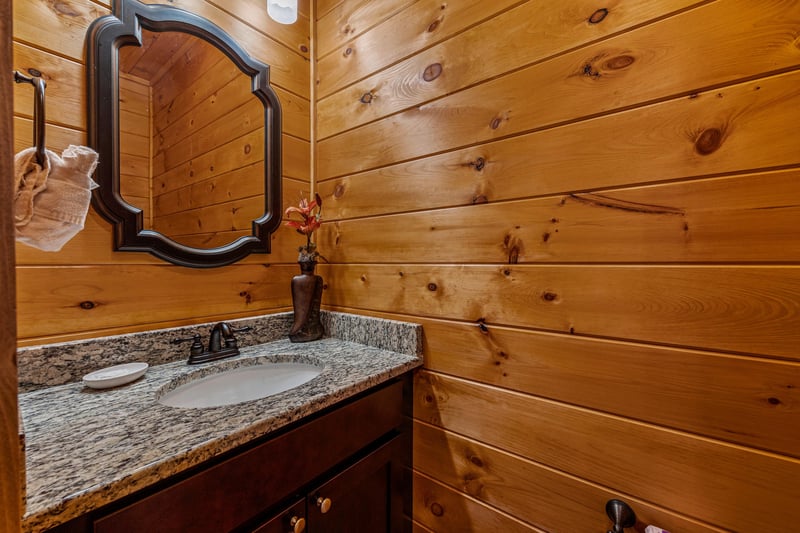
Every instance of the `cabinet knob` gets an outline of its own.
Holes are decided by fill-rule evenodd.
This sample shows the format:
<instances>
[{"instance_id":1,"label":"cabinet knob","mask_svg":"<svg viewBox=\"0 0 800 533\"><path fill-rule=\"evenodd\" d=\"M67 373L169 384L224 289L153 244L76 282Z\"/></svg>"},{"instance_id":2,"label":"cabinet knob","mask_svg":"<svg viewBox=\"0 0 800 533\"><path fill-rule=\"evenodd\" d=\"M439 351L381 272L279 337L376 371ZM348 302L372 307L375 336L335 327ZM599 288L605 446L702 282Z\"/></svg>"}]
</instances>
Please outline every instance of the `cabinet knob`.
<instances>
[{"instance_id":1,"label":"cabinet knob","mask_svg":"<svg viewBox=\"0 0 800 533\"><path fill-rule=\"evenodd\" d=\"M331 509L332 503L331 499L327 498L320 497L319 496L316 501L316 505L320 508L320 512L323 514L327 513Z\"/></svg>"},{"instance_id":2,"label":"cabinet knob","mask_svg":"<svg viewBox=\"0 0 800 533\"><path fill-rule=\"evenodd\" d=\"M306 523L305 519L301 517L292 516L289 523L292 528L293 528L292 533L302 533L305 531Z\"/></svg>"}]
</instances>

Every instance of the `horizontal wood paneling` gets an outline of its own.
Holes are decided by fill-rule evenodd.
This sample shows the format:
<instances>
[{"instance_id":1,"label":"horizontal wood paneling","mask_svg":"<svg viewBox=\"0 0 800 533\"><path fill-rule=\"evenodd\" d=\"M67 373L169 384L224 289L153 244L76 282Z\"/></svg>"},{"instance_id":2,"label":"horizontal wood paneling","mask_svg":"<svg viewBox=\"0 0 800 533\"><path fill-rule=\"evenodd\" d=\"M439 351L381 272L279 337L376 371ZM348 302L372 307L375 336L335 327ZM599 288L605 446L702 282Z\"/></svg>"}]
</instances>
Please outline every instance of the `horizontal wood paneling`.
<instances>
[{"instance_id":1,"label":"horizontal wood paneling","mask_svg":"<svg viewBox=\"0 0 800 533\"><path fill-rule=\"evenodd\" d=\"M800 361L795 347L800 341L800 267L728 267L722 277L716 267L698 266L649 267L645 266L533 265L492 266L476 265L354 264L325 268L329 301L344 306L442 318L484 319L488 323L520 326L559 332L646 341L655 343L768 355Z\"/></svg>"},{"instance_id":2,"label":"horizontal wood paneling","mask_svg":"<svg viewBox=\"0 0 800 533\"><path fill-rule=\"evenodd\" d=\"M465 498L431 478L415 473L413 477L413 518L433 531L441 532L472 531L492 531L538 533L545 533L471 498Z\"/></svg>"},{"instance_id":3,"label":"horizontal wood paneling","mask_svg":"<svg viewBox=\"0 0 800 533\"><path fill-rule=\"evenodd\" d=\"M13 27L15 46L21 42L43 50L56 51L57 55L84 63L85 30L93 20L109 13L108 6L101 6L91 0L69 0L58 2L52 2L44 0L31 0L13 3L14 15Z\"/></svg>"},{"instance_id":4,"label":"horizontal wood paneling","mask_svg":"<svg viewBox=\"0 0 800 533\"><path fill-rule=\"evenodd\" d=\"M332 263L319 266L327 285L324 301L332 309L423 323L426 370L417 383L414 520L418 528L434 531L483 531L521 527L557 532L609 530L604 501L617 496L632 504L640 518L637 531L650 522L672 531L789 531L798 520L790 500L797 498L798 443L796 399L800 318L796 189L800 166L797 144L800 9L796 2L708 1L520 2L440 39L395 50L387 44L360 45L422 22L411 3L405 10L369 14L358 1L321 2L318 34L337 44L317 62L321 89L317 109L317 182L327 222L319 233L319 249Z\"/></svg>"},{"instance_id":5,"label":"horizontal wood paneling","mask_svg":"<svg viewBox=\"0 0 800 533\"><path fill-rule=\"evenodd\" d=\"M420 49L436 43L508 7L520 2L520 0L495 0L491 2L476 0L462 0L458 2L448 3L437 0L417 0L395 16L380 24L368 32L340 46L336 53L320 58L317 79L318 97L323 97L347 85ZM323 36L328 30L321 29Z\"/></svg>"},{"instance_id":6,"label":"horizontal wood paneling","mask_svg":"<svg viewBox=\"0 0 800 533\"><path fill-rule=\"evenodd\" d=\"M384 0L380 2L375 2L368 0L351 0L334 2L323 0L317 2L318 17L324 20L317 27L317 58L322 58L334 49L344 45L346 41L362 34L375 25L377 21L382 21L412 3L407 0Z\"/></svg>"},{"instance_id":7,"label":"horizontal wood paneling","mask_svg":"<svg viewBox=\"0 0 800 533\"><path fill-rule=\"evenodd\" d=\"M598 512L608 500L619 496L612 490L568 475L479 442L417 421L414 425L414 455L416 468L425 475L444 482L448 485L484 501L545 531L602 531L608 520ZM635 507L638 520L645 524L657 524L672 531L691 532L719 531L710 526L683 518L643 501L626 498L627 503ZM459 499L451 497L452 507L443 507L444 502L437 500L426 505L426 509L431 511L435 502L444 508L444 515L461 513ZM482 530L471 524L468 529L475 531ZM438 525L441 531L455 531Z\"/></svg>"},{"instance_id":8,"label":"horizontal wood paneling","mask_svg":"<svg viewBox=\"0 0 800 533\"><path fill-rule=\"evenodd\" d=\"M650 20L655 16L663 15L701 2L694 0L666 0L642 2L614 2L605 6L611 10L601 22L593 24L588 21L593 14L603 15L593 0L575 0L568 2L526 2L502 14L387 68L321 100L318 104L318 126L320 139L334 134L445 95L490 78L555 55ZM530 40L531 34L543 35L547 38ZM524 42L527 46L509 46L509 42Z\"/></svg>"},{"instance_id":9,"label":"horizontal wood paneling","mask_svg":"<svg viewBox=\"0 0 800 533\"><path fill-rule=\"evenodd\" d=\"M672 96L687 95L711 86L755 76L762 72L790 68L800 62L800 49L792 45L795 37L787 28L800 24L800 4L773 1L769 10L759 3L718 2L623 34L616 37L457 93L319 142L320 179L324 179L441 151L558 124ZM716 130L703 138L702 153L719 155L719 147L733 130L738 115L721 113L717 105L708 103L706 98L695 106L710 114L711 122L685 125L683 133L690 145L698 141L702 132ZM787 79L782 89L770 88L771 97L783 100L797 95ZM736 7L739 15L732 21L707 27L707 22ZM654 70L681 72L681 76L662 77L654 84L650 78ZM530 98L530 86L548 87L534 98ZM740 90L756 92L756 85L741 85ZM656 117L650 117L650 124L660 124ZM409 142L397 143L396 138L406 138ZM726 61L727 57L738 57L736 62ZM445 123L448 135L440 134ZM686 78L693 80L689 88L685 83ZM720 92L722 101L730 94ZM780 8L781 18L774 16Z\"/></svg>"},{"instance_id":10,"label":"horizontal wood paneling","mask_svg":"<svg viewBox=\"0 0 800 533\"><path fill-rule=\"evenodd\" d=\"M787 205L786 199L800 197L800 171L785 171L627 189L606 190L598 193L576 193L536 199L493 203L342 221L325 226L320 232L330 244L326 255L331 262L352 263L370 262L379 248L381 262L402 262L410 256L429 263L628 262L760 262L766 255L775 261L800 261L800 231L785 222L789 218L800 218L800 206ZM329 209L337 213L336 201Z\"/></svg>"},{"instance_id":11,"label":"horizontal wood paneling","mask_svg":"<svg viewBox=\"0 0 800 533\"><path fill-rule=\"evenodd\" d=\"M169 321L189 317L201 322L204 317L245 312L255 315L291 304L288 281L297 271L296 265L270 265L254 264L229 266L215 269L194 269L158 265L63 266L50 268L23 268L17 281L18 291L25 296L25 313L19 321L20 336L24 338L67 334L86 328L120 328L128 325ZM46 316L47 320L23 320L26 316Z\"/></svg>"},{"instance_id":12,"label":"horizontal wood paneling","mask_svg":"<svg viewBox=\"0 0 800 533\"><path fill-rule=\"evenodd\" d=\"M83 67L80 63L64 59L25 44L14 43L14 68L30 76L30 69L41 72L46 82L46 117L49 122L85 129L86 119L86 104L83 96L86 92ZM15 116L33 117L34 91L30 84L15 84L14 95L14 106Z\"/></svg>"},{"instance_id":13,"label":"horizontal wood paneling","mask_svg":"<svg viewBox=\"0 0 800 533\"><path fill-rule=\"evenodd\" d=\"M415 382L414 417L477 440L557 469L669 508L680 508L691 516L737 531L781 530L797 516L793 503L800 495L799 462L651 426L567 405L491 388L423 371ZM731 493L731 487L736 487L735 498ZM653 450L654 442L658 445L656 454Z\"/></svg>"},{"instance_id":14,"label":"horizontal wood paneling","mask_svg":"<svg viewBox=\"0 0 800 533\"><path fill-rule=\"evenodd\" d=\"M461 323L415 317L424 325L426 342L425 359L427 368L467 379L591 408L714 438L797 456L800 424L795 420L798 416L800 367L795 363L589 338L572 335L554 334L475 323Z\"/></svg>"},{"instance_id":15,"label":"horizontal wood paneling","mask_svg":"<svg viewBox=\"0 0 800 533\"><path fill-rule=\"evenodd\" d=\"M19 343L25 345L173 326L286 310L289 305L288 282L295 273L298 236L285 227L272 236L272 254L255 254L228 268L200 271L171 266L145 253L113 252L110 225L90 209L85 228L56 255L18 245L17 258ZM235 3L199 0L162 2L199 13L229 32L251 55L270 65L270 77L284 109L284 200L295 204L299 192L310 190L309 13L307 0L300 2L303 15L295 25L283 27L267 19L265 3L254 0ZM58 152L70 144L86 144L84 41L89 22L109 11L107 1L69 0L54 3L42 0L14 3L14 37L15 69L39 69L47 81L47 145ZM32 91L29 86L15 86L15 148L21 150L31 144ZM82 301L97 301L89 311L75 306Z\"/></svg>"}]
</instances>

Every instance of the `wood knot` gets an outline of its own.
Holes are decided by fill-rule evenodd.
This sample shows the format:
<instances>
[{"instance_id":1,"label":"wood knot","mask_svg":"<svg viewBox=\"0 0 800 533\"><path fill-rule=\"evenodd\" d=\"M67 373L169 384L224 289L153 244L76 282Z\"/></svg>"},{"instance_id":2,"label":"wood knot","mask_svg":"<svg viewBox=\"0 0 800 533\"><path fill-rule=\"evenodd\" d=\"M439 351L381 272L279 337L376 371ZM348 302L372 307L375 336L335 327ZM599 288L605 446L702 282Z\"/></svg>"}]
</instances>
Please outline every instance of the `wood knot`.
<instances>
[{"instance_id":1,"label":"wood knot","mask_svg":"<svg viewBox=\"0 0 800 533\"><path fill-rule=\"evenodd\" d=\"M443 70L441 63L432 63L426 67L424 71L422 76L425 81L428 82L434 81L436 79L442 74Z\"/></svg>"},{"instance_id":2,"label":"wood knot","mask_svg":"<svg viewBox=\"0 0 800 533\"><path fill-rule=\"evenodd\" d=\"M244 145L244 153L246 154L250 154L251 150L252 149L250 144L249 143Z\"/></svg>"},{"instance_id":3,"label":"wood knot","mask_svg":"<svg viewBox=\"0 0 800 533\"><path fill-rule=\"evenodd\" d=\"M81 309L88 310L94 309L96 306L95 302L89 301L83 301L78 304Z\"/></svg>"},{"instance_id":4,"label":"wood knot","mask_svg":"<svg viewBox=\"0 0 800 533\"><path fill-rule=\"evenodd\" d=\"M488 203L488 197L482 194L477 194L473 196L472 200L472 204L476 205L479 204L483 204Z\"/></svg>"},{"instance_id":5,"label":"wood knot","mask_svg":"<svg viewBox=\"0 0 800 533\"><path fill-rule=\"evenodd\" d=\"M476 466L480 468L484 467L484 463L479 457L475 455L471 455L469 458L469 461Z\"/></svg>"},{"instance_id":6,"label":"wood knot","mask_svg":"<svg viewBox=\"0 0 800 533\"><path fill-rule=\"evenodd\" d=\"M606 68L610 70L621 70L628 67L634 63L636 59L630 55L622 55L611 58L602 65Z\"/></svg>"},{"instance_id":7,"label":"wood knot","mask_svg":"<svg viewBox=\"0 0 800 533\"><path fill-rule=\"evenodd\" d=\"M430 291L436 291L438 288L437 284L432 282L427 285L427 289Z\"/></svg>"},{"instance_id":8,"label":"wood knot","mask_svg":"<svg viewBox=\"0 0 800 533\"><path fill-rule=\"evenodd\" d=\"M442 505L437 502L433 502L430 506L431 513L435 516L440 517L444 515L444 509Z\"/></svg>"},{"instance_id":9,"label":"wood knot","mask_svg":"<svg viewBox=\"0 0 800 533\"><path fill-rule=\"evenodd\" d=\"M375 96L373 92L369 91L370 92L366 92L360 97L359 101L364 104L370 104L374 100Z\"/></svg>"},{"instance_id":10,"label":"wood knot","mask_svg":"<svg viewBox=\"0 0 800 533\"><path fill-rule=\"evenodd\" d=\"M299 46L300 51L303 53L307 53L309 52L309 48L305 45L303 44Z\"/></svg>"},{"instance_id":11,"label":"wood knot","mask_svg":"<svg viewBox=\"0 0 800 533\"><path fill-rule=\"evenodd\" d=\"M345 188L346 189L344 185L340 183L341 184L337 184L332 195L336 198L341 198L345 192Z\"/></svg>"},{"instance_id":12,"label":"wood knot","mask_svg":"<svg viewBox=\"0 0 800 533\"><path fill-rule=\"evenodd\" d=\"M31 76L38 77L43 77L43 73L40 71L34 68L28 68L27 71Z\"/></svg>"},{"instance_id":13,"label":"wood knot","mask_svg":"<svg viewBox=\"0 0 800 533\"><path fill-rule=\"evenodd\" d=\"M502 122L502 118L500 117L496 117L491 121L490 125L490 129L496 130L500 126Z\"/></svg>"},{"instance_id":14,"label":"wood knot","mask_svg":"<svg viewBox=\"0 0 800 533\"><path fill-rule=\"evenodd\" d=\"M593 78L597 78L601 76L600 72L595 69L591 63L588 63L584 65L582 72L584 74L582 75Z\"/></svg>"},{"instance_id":15,"label":"wood knot","mask_svg":"<svg viewBox=\"0 0 800 533\"><path fill-rule=\"evenodd\" d=\"M427 32L431 33L437 30L441 22L441 19L437 19L430 24L427 29Z\"/></svg>"},{"instance_id":16,"label":"wood knot","mask_svg":"<svg viewBox=\"0 0 800 533\"><path fill-rule=\"evenodd\" d=\"M61 1L62 2L54 2L53 8L60 14L71 17L78 17L82 14L72 7L69 3Z\"/></svg>"},{"instance_id":17,"label":"wood knot","mask_svg":"<svg viewBox=\"0 0 800 533\"><path fill-rule=\"evenodd\" d=\"M542 298L546 301L550 301L550 302L554 301L558 298L558 294L549 291L545 291L542 295Z\"/></svg>"},{"instance_id":18,"label":"wood knot","mask_svg":"<svg viewBox=\"0 0 800 533\"><path fill-rule=\"evenodd\" d=\"M349 56L353 53L353 49L350 47L348 47L344 50L343 55L344 57L348 57Z\"/></svg>"},{"instance_id":19,"label":"wood knot","mask_svg":"<svg viewBox=\"0 0 800 533\"><path fill-rule=\"evenodd\" d=\"M700 134L695 142L695 149L699 155L708 155L716 151L721 145L724 137L722 129L716 128L709 128L700 133Z\"/></svg>"},{"instance_id":20,"label":"wood knot","mask_svg":"<svg viewBox=\"0 0 800 533\"><path fill-rule=\"evenodd\" d=\"M771 397L767 400L769 404L774 405L776 406L781 404L782 403L780 399L775 397Z\"/></svg>"},{"instance_id":21,"label":"wood knot","mask_svg":"<svg viewBox=\"0 0 800 533\"><path fill-rule=\"evenodd\" d=\"M609 10L606 8L600 8L595 11L588 19L589 24L598 24L604 20L607 16L609 14Z\"/></svg>"},{"instance_id":22,"label":"wood knot","mask_svg":"<svg viewBox=\"0 0 800 533\"><path fill-rule=\"evenodd\" d=\"M473 167L476 171L482 171L485 167L486 162L484 158L479 156L476 160L469 163L469 166Z\"/></svg>"}]
</instances>

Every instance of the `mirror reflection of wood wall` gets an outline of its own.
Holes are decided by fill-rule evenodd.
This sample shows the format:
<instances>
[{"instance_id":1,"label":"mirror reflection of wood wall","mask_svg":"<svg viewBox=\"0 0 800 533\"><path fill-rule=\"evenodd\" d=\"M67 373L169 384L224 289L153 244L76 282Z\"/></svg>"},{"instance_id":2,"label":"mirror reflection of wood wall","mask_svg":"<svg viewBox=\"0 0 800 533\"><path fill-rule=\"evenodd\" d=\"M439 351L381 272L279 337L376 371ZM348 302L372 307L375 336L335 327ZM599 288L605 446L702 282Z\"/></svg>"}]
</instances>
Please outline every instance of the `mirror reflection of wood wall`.
<instances>
[{"instance_id":1,"label":"mirror reflection of wood wall","mask_svg":"<svg viewBox=\"0 0 800 533\"><path fill-rule=\"evenodd\" d=\"M120 191L125 201L143 210L145 228L157 231L182 244L198 248L211 248L224 245L243 235L251 235L251 222L264 214L264 105L252 93L251 81L217 48L189 34L177 32L158 33L142 30L143 46L125 46L119 49L120 80Z\"/></svg>"}]
</instances>

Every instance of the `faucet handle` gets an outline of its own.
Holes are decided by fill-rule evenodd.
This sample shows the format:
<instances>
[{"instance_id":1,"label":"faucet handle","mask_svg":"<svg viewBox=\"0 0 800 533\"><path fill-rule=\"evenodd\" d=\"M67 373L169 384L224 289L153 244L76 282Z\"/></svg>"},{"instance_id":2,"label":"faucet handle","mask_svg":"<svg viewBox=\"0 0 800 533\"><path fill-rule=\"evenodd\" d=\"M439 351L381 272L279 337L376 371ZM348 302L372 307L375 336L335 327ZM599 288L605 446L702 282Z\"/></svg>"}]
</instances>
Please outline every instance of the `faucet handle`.
<instances>
[{"instance_id":1,"label":"faucet handle","mask_svg":"<svg viewBox=\"0 0 800 533\"><path fill-rule=\"evenodd\" d=\"M224 338L224 343L226 348L237 348L237 340L233 334L234 333L238 333L248 331L253 328L249 326L245 326L240 328L229 328L230 335Z\"/></svg>"},{"instance_id":2,"label":"faucet handle","mask_svg":"<svg viewBox=\"0 0 800 533\"><path fill-rule=\"evenodd\" d=\"M199 334L195 333L191 337L177 338L171 341L172 344L177 344L185 342L192 341L190 348L190 355L201 355L204 351L204 347L202 343L201 338Z\"/></svg>"}]
</instances>

